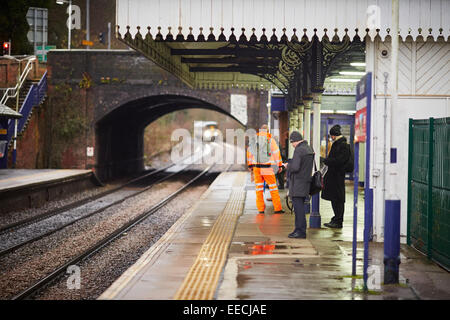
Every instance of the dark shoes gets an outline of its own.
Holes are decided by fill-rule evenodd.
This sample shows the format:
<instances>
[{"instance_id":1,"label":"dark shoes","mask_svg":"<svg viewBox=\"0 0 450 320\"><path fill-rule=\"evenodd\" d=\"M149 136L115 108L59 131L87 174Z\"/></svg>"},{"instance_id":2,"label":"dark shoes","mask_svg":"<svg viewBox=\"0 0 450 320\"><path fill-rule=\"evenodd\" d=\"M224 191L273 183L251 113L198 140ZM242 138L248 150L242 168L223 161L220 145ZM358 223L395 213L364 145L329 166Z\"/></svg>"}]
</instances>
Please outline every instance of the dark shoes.
<instances>
[{"instance_id":1,"label":"dark shoes","mask_svg":"<svg viewBox=\"0 0 450 320\"><path fill-rule=\"evenodd\" d=\"M295 231L291 233L287 236L290 238L297 238L306 239L306 235L303 234L297 231Z\"/></svg>"},{"instance_id":2,"label":"dark shoes","mask_svg":"<svg viewBox=\"0 0 450 320\"><path fill-rule=\"evenodd\" d=\"M281 214L286 212L282 210L281 210L277 211L275 211L274 214ZM262 211L257 212L260 214L264 214L266 212Z\"/></svg>"},{"instance_id":3,"label":"dark shoes","mask_svg":"<svg viewBox=\"0 0 450 320\"><path fill-rule=\"evenodd\" d=\"M342 224L340 224L333 222L328 222L330 223L325 223L324 226L330 228L342 228Z\"/></svg>"}]
</instances>

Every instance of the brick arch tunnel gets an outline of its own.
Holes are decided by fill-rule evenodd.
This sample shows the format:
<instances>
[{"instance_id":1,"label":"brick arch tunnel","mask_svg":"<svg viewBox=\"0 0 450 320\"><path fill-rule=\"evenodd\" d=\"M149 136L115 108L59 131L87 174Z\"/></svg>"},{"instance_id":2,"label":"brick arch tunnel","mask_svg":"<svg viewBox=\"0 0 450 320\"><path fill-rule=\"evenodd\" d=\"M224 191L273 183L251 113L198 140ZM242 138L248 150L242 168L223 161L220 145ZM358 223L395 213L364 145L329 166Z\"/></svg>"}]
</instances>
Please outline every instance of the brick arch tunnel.
<instances>
[{"instance_id":1,"label":"brick arch tunnel","mask_svg":"<svg viewBox=\"0 0 450 320\"><path fill-rule=\"evenodd\" d=\"M183 109L200 108L219 112L226 115L244 125L227 111L218 106L197 98L187 96L171 95L157 95L137 99L127 102L116 108L97 121L95 128L96 132L96 145L98 146L97 167L96 171L99 178L103 181L138 173L144 170L144 132L146 127L152 122L166 114Z\"/></svg>"}]
</instances>

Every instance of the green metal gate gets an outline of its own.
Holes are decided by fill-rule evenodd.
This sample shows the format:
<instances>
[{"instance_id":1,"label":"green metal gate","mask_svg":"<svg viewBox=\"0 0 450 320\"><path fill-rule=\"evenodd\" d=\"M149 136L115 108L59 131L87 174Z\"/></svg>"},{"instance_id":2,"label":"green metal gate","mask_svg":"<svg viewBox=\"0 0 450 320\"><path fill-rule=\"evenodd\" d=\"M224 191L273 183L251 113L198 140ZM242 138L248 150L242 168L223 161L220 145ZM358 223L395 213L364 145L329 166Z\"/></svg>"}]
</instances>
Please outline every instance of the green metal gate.
<instances>
[{"instance_id":1,"label":"green metal gate","mask_svg":"<svg viewBox=\"0 0 450 320\"><path fill-rule=\"evenodd\" d=\"M427 120L409 120L409 145L408 168L408 205L407 238L408 243L441 265L448 270L450 269L450 117L437 119L431 118Z\"/></svg>"}]
</instances>

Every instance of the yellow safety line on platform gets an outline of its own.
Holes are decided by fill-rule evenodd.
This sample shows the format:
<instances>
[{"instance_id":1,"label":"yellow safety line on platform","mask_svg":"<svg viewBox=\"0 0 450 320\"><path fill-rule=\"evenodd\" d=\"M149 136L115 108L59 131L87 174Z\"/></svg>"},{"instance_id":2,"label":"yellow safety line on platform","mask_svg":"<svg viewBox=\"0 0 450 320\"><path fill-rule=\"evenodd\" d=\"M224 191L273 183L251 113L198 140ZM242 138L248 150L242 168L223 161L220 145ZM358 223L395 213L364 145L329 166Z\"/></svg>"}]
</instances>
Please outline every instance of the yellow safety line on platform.
<instances>
[{"instance_id":1,"label":"yellow safety line on platform","mask_svg":"<svg viewBox=\"0 0 450 320\"><path fill-rule=\"evenodd\" d=\"M133 266L126 270L124 274L115 281L97 300L110 300L115 298L133 279L141 271L148 265L154 262L172 242L172 238L177 234L185 222L192 214L197 207L198 206L193 206L181 217L175 222L172 226L151 248L144 253L141 257ZM208 188L199 199L199 203L208 196L212 188Z\"/></svg>"},{"instance_id":2,"label":"yellow safety line on platform","mask_svg":"<svg viewBox=\"0 0 450 320\"><path fill-rule=\"evenodd\" d=\"M215 292L220 274L226 261L229 246L238 220L243 211L246 193L242 191L246 173L242 172L237 175L233 184L233 189L229 199L223 211L217 219L213 227L203 245L197 258L174 297L177 300L211 300Z\"/></svg>"}]
</instances>

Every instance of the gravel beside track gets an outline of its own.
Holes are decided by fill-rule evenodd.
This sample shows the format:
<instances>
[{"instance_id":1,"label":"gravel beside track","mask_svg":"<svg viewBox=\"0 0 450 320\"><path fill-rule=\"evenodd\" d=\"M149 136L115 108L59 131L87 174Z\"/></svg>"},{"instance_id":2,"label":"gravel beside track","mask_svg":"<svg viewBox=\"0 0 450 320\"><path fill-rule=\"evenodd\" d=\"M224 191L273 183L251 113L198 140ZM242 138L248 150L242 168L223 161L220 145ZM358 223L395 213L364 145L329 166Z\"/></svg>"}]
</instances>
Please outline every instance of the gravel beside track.
<instances>
[{"instance_id":1,"label":"gravel beside track","mask_svg":"<svg viewBox=\"0 0 450 320\"><path fill-rule=\"evenodd\" d=\"M120 204L112 207L99 214L82 220L52 235L21 248L5 256L0 259L0 269L2 273L0 277L0 299L7 299L35 282L72 257L80 253L111 232L149 208L182 186L190 178L173 179L159 184L147 191L135 197L126 200ZM181 194L169 204L178 203L178 197L183 196L186 192L190 192L190 188ZM164 208L158 211L168 210Z\"/></svg>"},{"instance_id":2,"label":"gravel beside track","mask_svg":"<svg viewBox=\"0 0 450 320\"><path fill-rule=\"evenodd\" d=\"M65 198L48 202L44 205L38 208L29 208L24 210L18 211L14 211L3 214L0 215L0 227L2 227L28 218L37 216L46 212L60 208L64 206L75 202L107 191L112 189L116 187L123 182L125 182L125 180L121 181L116 181L113 183L107 184L101 187L95 187L79 192L68 195Z\"/></svg>"},{"instance_id":3,"label":"gravel beside track","mask_svg":"<svg viewBox=\"0 0 450 320\"><path fill-rule=\"evenodd\" d=\"M12 232L7 232L0 235L0 250L3 250L33 238L37 236L56 229L70 222L85 216L90 213L112 203L116 200L135 193L136 191L129 189L123 189L94 201L67 211L26 226L25 227L17 228Z\"/></svg>"},{"instance_id":4,"label":"gravel beside track","mask_svg":"<svg viewBox=\"0 0 450 320\"><path fill-rule=\"evenodd\" d=\"M80 289L67 289L68 277L63 277L58 281L40 293L37 299L64 300L72 300L95 299L99 296L124 272L139 259L141 255L153 245L200 197L203 192L208 188L209 184L202 184L191 187L183 192L161 209L107 247L103 249L92 258L85 261L79 264L81 279L81 285Z\"/></svg>"}]
</instances>

